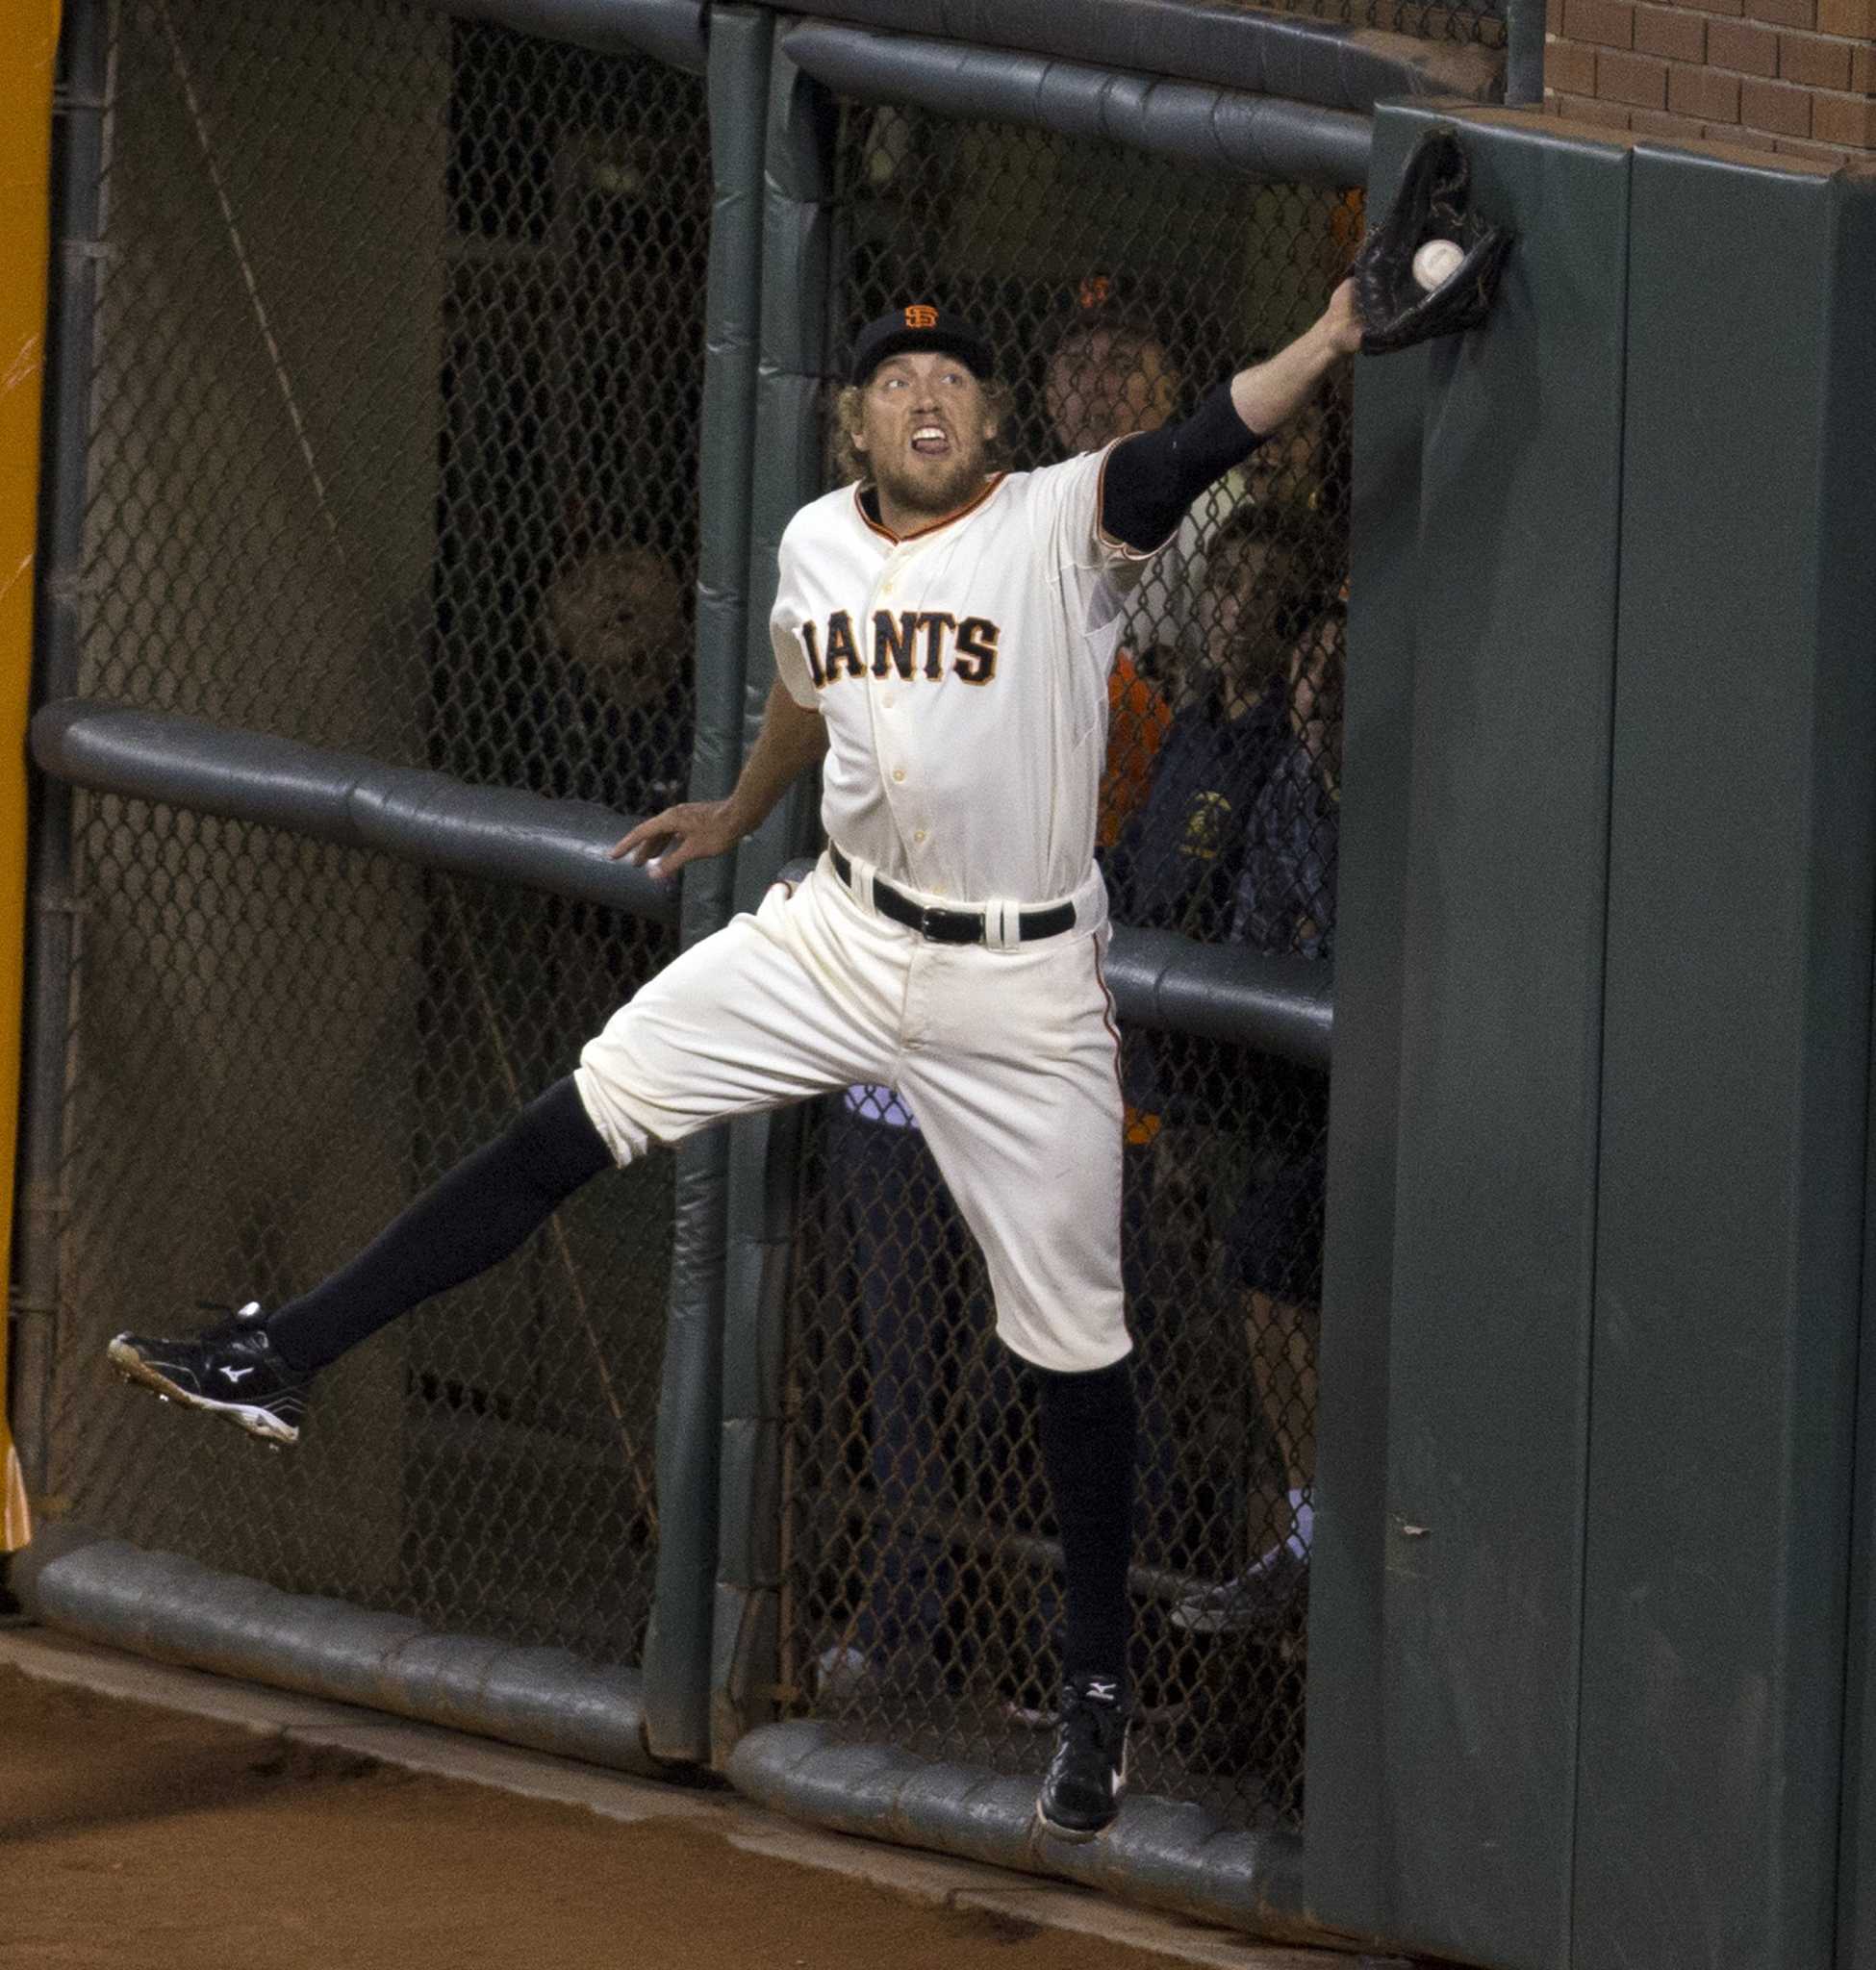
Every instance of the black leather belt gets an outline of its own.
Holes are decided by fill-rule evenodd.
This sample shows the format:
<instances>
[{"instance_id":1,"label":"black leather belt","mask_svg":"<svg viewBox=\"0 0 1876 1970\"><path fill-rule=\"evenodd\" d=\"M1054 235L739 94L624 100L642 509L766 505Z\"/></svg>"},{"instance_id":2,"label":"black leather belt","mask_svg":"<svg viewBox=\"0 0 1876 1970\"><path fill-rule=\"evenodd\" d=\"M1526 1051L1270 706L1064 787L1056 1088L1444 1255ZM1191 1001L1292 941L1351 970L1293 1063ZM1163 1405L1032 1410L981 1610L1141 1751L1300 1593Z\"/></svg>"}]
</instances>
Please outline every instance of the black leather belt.
<instances>
[{"instance_id":1,"label":"black leather belt","mask_svg":"<svg viewBox=\"0 0 1876 1970\"><path fill-rule=\"evenodd\" d=\"M920 905L876 874L873 880L873 904L879 915L913 929L931 942L963 945L983 943L986 918L983 912ZM1019 940L1031 941L1056 935L1075 927L1075 904L1069 902L1019 913ZM829 857L835 871L850 891L853 887L852 865L836 845L829 843Z\"/></svg>"}]
</instances>

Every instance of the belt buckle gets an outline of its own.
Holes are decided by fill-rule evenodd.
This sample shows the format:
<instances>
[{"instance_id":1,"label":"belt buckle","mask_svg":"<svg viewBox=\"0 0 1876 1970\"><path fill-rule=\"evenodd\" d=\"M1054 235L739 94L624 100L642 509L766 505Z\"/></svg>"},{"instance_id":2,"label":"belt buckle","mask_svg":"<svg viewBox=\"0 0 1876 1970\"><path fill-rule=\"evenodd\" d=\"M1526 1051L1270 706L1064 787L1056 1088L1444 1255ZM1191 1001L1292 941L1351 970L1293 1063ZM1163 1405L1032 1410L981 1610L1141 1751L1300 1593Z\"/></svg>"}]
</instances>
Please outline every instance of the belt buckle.
<instances>
[{"instance_id":1,"label":"belt buckle","mask_svg":"<svg viewBox=\"0 0 1876 1970\"><path fill-rule=\"evenodd\" d=\"M978 912L976 934L969 933L964 926L972 913L948 906L918 906L920 935L927 941L952 946L981 945L986 942L986 918Z\"/></svg>"}]
</instances>

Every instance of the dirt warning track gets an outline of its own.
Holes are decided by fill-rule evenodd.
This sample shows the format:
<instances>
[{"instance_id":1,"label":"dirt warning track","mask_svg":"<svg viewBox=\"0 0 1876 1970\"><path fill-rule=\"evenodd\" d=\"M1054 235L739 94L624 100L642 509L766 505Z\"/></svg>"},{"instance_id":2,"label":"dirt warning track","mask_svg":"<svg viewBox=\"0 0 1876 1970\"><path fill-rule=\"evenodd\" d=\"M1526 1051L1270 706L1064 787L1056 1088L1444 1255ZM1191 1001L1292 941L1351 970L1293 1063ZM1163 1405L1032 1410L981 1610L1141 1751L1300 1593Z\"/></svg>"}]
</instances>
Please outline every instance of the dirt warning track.
<instances>
[{"instance_id":1,"label":"dirt warning track","mask_svg":"<svg viewBox=\"0 0 1876 1970\"><path fill-rule=\"evenodd\" d=\"M1153 1970L1169 1958L1102 1936L1043 1926L997 1909L915 1898L864 1879L804 1867L733 1843L694 1796L673 1792L671 1812L622 1824L598 1812L402 1769L356 1751L169 1710L28 1675L0 1660L0 1965L44 1970L91 1965L136 1970L479 1970L479 1966L627 1966L636 1970ZM1312 1953L1263 1950L1212 1934L1230 1959L1252 1966L1334 1961Z\"/></svg>"}]
</instances>

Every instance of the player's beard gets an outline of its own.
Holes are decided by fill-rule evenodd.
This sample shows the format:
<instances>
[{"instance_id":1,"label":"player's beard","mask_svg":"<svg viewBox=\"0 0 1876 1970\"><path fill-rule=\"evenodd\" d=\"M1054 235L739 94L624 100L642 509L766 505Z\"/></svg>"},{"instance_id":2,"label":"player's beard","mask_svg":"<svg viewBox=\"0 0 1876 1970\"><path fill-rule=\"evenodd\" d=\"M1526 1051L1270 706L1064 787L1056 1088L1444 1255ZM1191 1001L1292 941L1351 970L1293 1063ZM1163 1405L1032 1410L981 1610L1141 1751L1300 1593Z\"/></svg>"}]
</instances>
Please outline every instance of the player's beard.
<instances>
[{"instance_id":1,"label":"player's beard","mask_svg":"<svg viewBox=\"0 0 1876 1970\"><path fill-rule=\"evenodd\" d=\"M949 457L933 461L908 460L884 452L875 460L875 482L881 495L900 511L927 521L943 518L967 504L981 487L987 472L987 456L983 444L959 449Z\"/></svg>"}]
</instances>

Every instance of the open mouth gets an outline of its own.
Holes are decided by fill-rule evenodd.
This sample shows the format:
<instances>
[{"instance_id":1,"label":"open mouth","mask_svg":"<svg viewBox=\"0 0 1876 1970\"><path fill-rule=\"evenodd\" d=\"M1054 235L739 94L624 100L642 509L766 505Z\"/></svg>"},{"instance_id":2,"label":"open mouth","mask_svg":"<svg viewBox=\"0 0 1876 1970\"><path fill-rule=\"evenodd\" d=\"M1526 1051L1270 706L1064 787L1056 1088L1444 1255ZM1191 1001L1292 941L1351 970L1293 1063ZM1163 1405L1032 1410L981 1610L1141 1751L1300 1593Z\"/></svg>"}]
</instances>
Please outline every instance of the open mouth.
<instances>
[{"instance_id":1,"label":"open mouth","mask_svg":"<svg viewBox=\"0 0 1876 1970\"><path fill-rule=\"evenodd\" d=\"M951 448L949 437L942 428L933 423L916 427L911 436L911 446L915 453L923 457L936 458L946 456Z\"/></svg>"}]
</instances>

